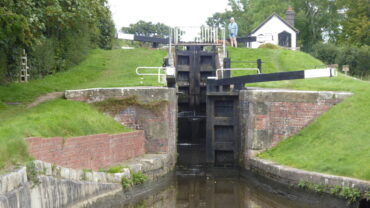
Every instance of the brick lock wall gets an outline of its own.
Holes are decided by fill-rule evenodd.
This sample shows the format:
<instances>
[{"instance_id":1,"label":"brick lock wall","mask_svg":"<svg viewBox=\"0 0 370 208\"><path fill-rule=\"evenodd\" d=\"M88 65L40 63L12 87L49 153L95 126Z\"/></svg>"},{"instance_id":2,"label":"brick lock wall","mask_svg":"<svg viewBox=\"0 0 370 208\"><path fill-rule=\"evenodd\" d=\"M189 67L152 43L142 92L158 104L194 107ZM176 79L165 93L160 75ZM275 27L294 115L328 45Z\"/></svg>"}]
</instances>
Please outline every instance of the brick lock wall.
<instances>
[{"instance_id":1,"label":"brick lock wall","mask_svg":"<svg viewBox=\"0 0 370 208\"><path fill-rule=\"evenodd\" d=\"M113 115L114 119L119 122L123 125L138 130L144 130L146 136L145 145L145 149L147 153L163 153L169 151L168 142L168 130L169 121L167 113L168 104L163 104L159 110L155 113L149 110L144 109L138 106L131 106L123 110L117 114Z\"/></svg>"},{"instance_id":2,"label":"brick lock wall","mask_svg":"<svg viewBox=\"0 0 370 208\"><path fill-rule=\"evenodd\" d=\"M141 103L146 103L164 101L158 112L154 112L144 109L139 106L135 105L119 110L119 112L113 115L107 111L114 119L124 125L137 130L144 130L145 134L145 149L146 153L168 153L172 155L175 162L177 149L176 143L177 137L177 100L176 89L172 88L156 87L131 87L126 88L103 88L79 90L74 90L66 91L65 96L67 99L91 103L102 101L111 98L126 98L134 95Z\"/></svg>"},{"instance_id":3,"label":"brick lock wall","mask_svg":"<svg viewBox=\"0 0 370 208\"><path fill-rule=\"evenodd\" d=\"M262 151L270 148L276 145L281 141L296 134L305 127L336 104L340 102L345 98L352 95L351 93L341 92L325 92L305 91L270 89L251 89L240 91L240 124L242 144L245 159L253 157L258 153Z\"/></svg>"},{"instance_id":4,"label":"brick lock wall","mask_svg":"<svg viewBox=\"0 0 370 208\"><path fill-rule=\"evenodd\" d=\"M112 135L104 134L85 136L66 139L66 140L60 137L46 139L40 138L27 138L28 148L30 155L36 159L62 166L71 168L82 169L91 169L96 170L117 164L131 158L145 154L144 143L145 138L144 131L136 131L134 132L124 133Z\"/></svg>"},{"instance_id":5,"label":"brick lock wall","mask_svg":"<svg viewBox=\"0 0 370 208\"><path fill-rule=\"evenodd\" d=\"M261 131L269 131L270 136L272 137L271 146L277 145L280 141L293 135L299 132L303 128L313 121L317 117L328 110L332 107L332 103L319 103L297 102L272 102L267 104L268 108L266 114L255 114L255 129Z\"/></svg>"}]
</instances>

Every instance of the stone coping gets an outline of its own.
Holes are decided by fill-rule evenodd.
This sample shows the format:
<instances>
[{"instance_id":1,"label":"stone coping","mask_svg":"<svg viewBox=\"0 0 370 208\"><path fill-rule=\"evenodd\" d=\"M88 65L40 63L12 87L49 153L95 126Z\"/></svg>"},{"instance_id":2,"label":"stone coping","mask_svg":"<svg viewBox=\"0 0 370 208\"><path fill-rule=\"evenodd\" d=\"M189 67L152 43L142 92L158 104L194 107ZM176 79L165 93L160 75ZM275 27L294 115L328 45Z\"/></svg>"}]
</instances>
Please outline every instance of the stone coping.
<instances>
[{"instance_id":1,"label":"stone coping","mask_svg":"<svg viewBox=\"0 0 370 208\"><path fill-rule=\"evenodd\" d=\"M370 181L367 181L348 177L338 176L321 173L308 171L290 167L285 166L274 163L274 162L255 157L250 159L250 169L256 171L261 174L267 177L280 182L291 185L297 185L301 181L303 181L314 184L326 185L332 187L339 186L343 187L346 186L352 188L356 188L363 192L367 192L370 191Z\"/></svg>"},{"instance_id":2,"label":"stone coping","mask_svg":"<svg viewBox=\"0 0 370 208\"><path fill-rule=\"evenodd\" d=\"M173 98L170 97L175 95L176 90L174 88L160 87L119 87L115 88L92 88L88 89L66 90L64 97L69 100L74 100L86 102L90 103L102 101L106 99L115 97L116 98L132 96L136 96L139 101L144 102L154 101L161 100L165 100L169 101Z\"/></svg>"},{"instance_id":3,"label":"stone coping","mask_svg":"<svg viewBox=\"0 0 370 208\"><path fill-rule=\"evenodd\" d=\"M354 94L352 92L340 91L325 91L307 90L298 90L294 89L276 88L265 88L253 87L249 87L245 90L250 91L268 92L280 92L297 93L313 93L326 94L326 93L330 94L334 94L350 96Z\"/></svg>"},{"instance_id":4,"label":"stone coping","mask_svg":"<svg viewBox=\"0 0 370 208\"><path fill-rule=\"evenodd\" d=\"M1 175L0 178L0 195L10 192L17 188L23 184L27 183L27 176L26 167L21 167L21 168L14 170L4 175Z\"/></svg>"},{"instance_id":5,"label":"stone coping","mask_svg":"<svg viewBox=\"0 0 370 208\"><path fill-rule=\"evenodd\" d=\"M121 178L123 177L130 178L133 173L141 172L149 178L149 180L154 180L170 172L173 168L172 159L169 154L148 154L129 160L121 164L123 167L122 172L113 174L103 172L80 170L58 166L38 160L33 161L38 175L50 176L55 178L76 181L80 181L98 183L104 184L105 183L109 184L114 183L121 183ZM25 166L1 176L0 177L0 195L8 193L24 185L28 182L27 175L27 170Z\"/></svg>"},{"instance_id":6,"label":"stone coping","mask_svg":"<svg viewBox=\"0 0 370 208\"><path fill-rule=\"evenodd\" d=\"M168 89L167 87L153 86L135 86L131 87L115 87L99 88L88 88L82 89L70 90L66 90L66 92L82 91L97 90L109 90L116 89L129 90L133 90L140 89L138 90L145 89Z\"/></svg>"}]
</instances>

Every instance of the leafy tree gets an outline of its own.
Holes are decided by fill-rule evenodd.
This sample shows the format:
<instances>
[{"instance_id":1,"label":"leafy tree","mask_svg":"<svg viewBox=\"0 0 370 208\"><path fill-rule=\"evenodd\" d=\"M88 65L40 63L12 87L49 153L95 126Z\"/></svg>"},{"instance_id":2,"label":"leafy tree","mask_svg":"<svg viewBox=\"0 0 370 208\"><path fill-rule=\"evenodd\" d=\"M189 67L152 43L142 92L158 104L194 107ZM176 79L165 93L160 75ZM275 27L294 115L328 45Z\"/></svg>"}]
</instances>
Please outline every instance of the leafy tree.
<instances>
[{"instance_id":1,"label":"leafy tree","mask_svg":"<svg viewBox=\"0 0 370 208\"><path fill-rule=\"evenodd\" d=\"M370 4L368 0L360 0L352 1L338 0L338 3L343 9L347 18L343 19L342 24L343 27L342 32L339 36L341 42L353 44L360 46L365 45L370 45Z\"/></svg>"},{"instance_id":2,"label":"leafy tree","mask_svg":"<svg viewBox=\"0 0 370 208\"><path fill-rule=\"evenodd\" d=\"M155 24L151 22L147 22L141 20L134 24L130 24L129 27L123 27L121 30L122 32L127 33L139 35L144 36L150 36L161 37L163 38L168 37L169 33L169 29L170 27L166 25L161 23L157 23Z\"/></svg>"},{"instance_id":3,"label":"leafy tree","mask_svg":"<svg viewBox=\"0 0 370 208\"><path fill-rule=\"evenodd\" d=\"M9 82L16 79L19 71L20 55L24 48L27 52L31 69L32 77L38 77L59 71L65 70L68 66L76 64L82 60L91 48L98 46L105 49L110 49L115 35L115 30L110 11L107 5L107 0L0 0L0 83Z\"/></svg>"},{"instance_id":4,"label":"leafy tree","mask_svg":"<svg viewBox=\"0 0 370 208\"><path fill-rule=\"evenodd\" d=\"M323 40L323 36L327 36L329 40L335 42L339 31L339 23L341 19L341 15L337 13L337 5L335 1L329 0L242 0L239 5L233 0L229 0L232 10L221 13L217 13L208 19L207 24L210 25L225 25L219 22L225 22L229 17L234 16L239 26L240 36L243 36L248 34L269 16L274 12L283 17L285 17L285 13L289 5L293 6L296 13L296 22L295 27L300 31L299 35L301 40L300 42L302 45L304 50L309 51L315 43L317 43Z\"/></svg>"}]
</instances>

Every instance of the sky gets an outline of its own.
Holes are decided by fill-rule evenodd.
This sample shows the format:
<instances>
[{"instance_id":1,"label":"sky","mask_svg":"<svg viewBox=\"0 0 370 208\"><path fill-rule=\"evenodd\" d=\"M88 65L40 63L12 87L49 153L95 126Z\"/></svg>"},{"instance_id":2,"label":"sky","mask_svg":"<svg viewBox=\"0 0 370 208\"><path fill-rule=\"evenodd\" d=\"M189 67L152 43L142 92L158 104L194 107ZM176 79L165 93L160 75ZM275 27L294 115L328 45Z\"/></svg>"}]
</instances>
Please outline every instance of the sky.
<instances>
[{"instance_id":1,"label":"sky","mask_svg":"<svg viewBox=\"0 0 370 208\"><path fill-rule=\"evenodd\" d=\"M176 26L200 26L205 24L206 20L215 13L225 11L228 7L228 0L108 0L113 16L114 21L118 30L124 26L129 26L129 24L135 23L140 20L149 21L155 23L159 22L173 27Z\"/></svg>"}]
</instances>

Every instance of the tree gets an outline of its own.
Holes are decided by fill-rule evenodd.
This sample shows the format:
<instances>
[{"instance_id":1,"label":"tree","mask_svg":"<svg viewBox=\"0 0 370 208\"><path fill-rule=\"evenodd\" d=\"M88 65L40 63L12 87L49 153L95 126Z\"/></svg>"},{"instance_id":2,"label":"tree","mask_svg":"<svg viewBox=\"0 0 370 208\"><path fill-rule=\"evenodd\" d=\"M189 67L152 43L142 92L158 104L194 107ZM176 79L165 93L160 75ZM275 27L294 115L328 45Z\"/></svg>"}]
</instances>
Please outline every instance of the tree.
<instances>
[{"instance_id":1,"label":"tree","mask_svg":"<svg viewBox=\"0 0 370 208\"><path fill-rule=\"evenodd\" d=\"M79 63L86 55L90 49L98 46L104 49L110 49L112 46L112 41L115 36L115 30L110 11L107 5L107 0L0 0L0 84L17 79L17 75L19 71L20 57L21 52L25 49L28 55L31 66L32 77L38 77L64 70L69 66Z\"/></svg>"},{"instance_id":2,"label":"tree","mask_svg":"<svg viewBox=\"0 0 370 208\"><path fill-rule=\"evenodd\" d=\"M274 12L283 17L285 17L285 13L289 5L293 6L296 13L296 23L295 27L299 30L300 43L302 44L304 50L309 51L314 44L323 40L323 36L325 36L334 43L339 32L339 24L342 16L337 11L338 9L335 1L331 0L243 0L237 3L233 0L229 0L229 3L232 9L231 11L226 11L223 13L217 13L208 19L208 25L223 25L219 22L224 22L228 17L234 16L239 26L240 36L243 36L248 34Z\"/></svg>"},{"instance_id":3,"label":"tree","mask_svg":"<svg viewBox=\"0 0 370 208\"><path fill-rule=\"evenodd\" d=\"M368 45L370 44L370 5L368 0L361 0L351 1L339 0L338 4L343 7L343 11L345 12L346 17L341 23L343 27L342 32L339 36L341 43L347 43L354 44L359 46Z\"/></svg>"},{"instance_id":4,"label":"tree","mask_svg":"<svg viewBox=\"0 0 370 208\"><path fill-rule=\"evenodd\" d=\"M123 27L121 30L122 32L127 33L134 34L142 36L148 36L152 37L152 36L164 38L168 37L169 33L169 29L170 27L166 25L161 23L157 23L155 24L151 22L148 22L141 20L134 24L130 24L129 27Z\"/></svg>"}]
</instances>

